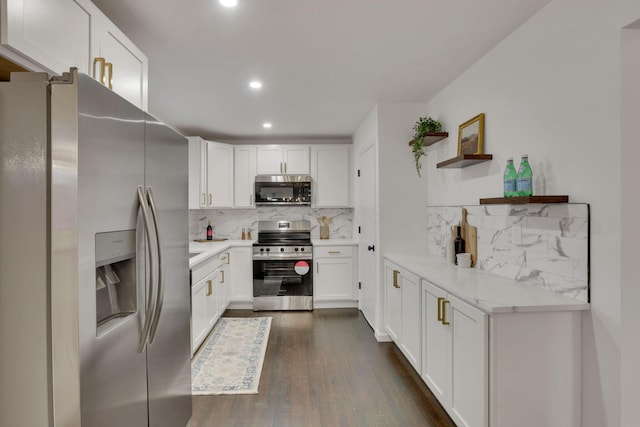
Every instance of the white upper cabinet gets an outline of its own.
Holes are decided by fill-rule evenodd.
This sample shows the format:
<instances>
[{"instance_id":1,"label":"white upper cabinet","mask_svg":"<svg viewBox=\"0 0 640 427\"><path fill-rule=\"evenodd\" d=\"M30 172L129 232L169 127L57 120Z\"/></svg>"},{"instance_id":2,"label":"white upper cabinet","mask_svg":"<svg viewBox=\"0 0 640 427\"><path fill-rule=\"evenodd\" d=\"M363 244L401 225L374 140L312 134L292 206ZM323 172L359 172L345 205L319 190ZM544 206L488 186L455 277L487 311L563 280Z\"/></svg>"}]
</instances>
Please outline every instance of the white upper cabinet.
<instances>
[{"instance_id":1,"label":"white upper cabinet","mask_svg":"<svg viewBox=\"0 0 640 427\"><path fill-rule=\"evenodd\" d=\"M105 64L103 84L109 87L121 96L143 110L147 111L148 69L148 59L110 20L100 13L94 20L92 35L93 50L94 54L92 60L92 74L95 62L96 79L100 81L102 63L100 58L104 58Z\"/></svg>"},{"instance_id":2,"label":"white upper cabinet","mask_svg":"<svg viewBox=\"0 0 640 427\"><path fill-rule=\"evenodd\" d=\"M256 168L256 147L252 146L234 146L234 206L244 208L255 207L254 197Z\"/></svg>"},{"instance_id":3,"label":"white upper cabinet","mask_svg":"<svg viewBox=\"0 0 640 427\"><path fill-rule=\"evenodd\" d=\"M46 70L58 74L68 71L71 66L77 66L80 72L90 73L91 47L89 42L92 22L92 15L97 9L89 2L85 0L52 1L47 0L2 0L0 13L1 21L1 45L15 52Z\"/></svg>"},{"instance_id":4,"label":"white upper cabinet","mask_svg":"<svg viewBox=\"0 0 640 427\"><path fill-rule=\"evenodd\" d=\"M285 174L308 175L310 171L309 146L299 146L295 145L289 146L273 145L262 146L257 148L257 174L261 175L266 174Z\"/></svg>"},{"instance_id":5,"label":"white upper cabinet","mask_svg":"<svg viewBox=\"0 0 640 427\"><path fill-rule=\"evenodd\" d=\"M227 208L233 206L233 145L207 141L199 137L188 137L189 143L189 209Z\"/></svg>"},{"instance_id":6,"label":"white upper cabinet","mask_svg":"<svg viewBox=\"0 0 640 427\"><path fill-rule=\"evenodd\" d=\"M94 5L88 0L1 0L0 21L2 52L12 60L30 70L59 74L69 71L69 67L77 67L79 71L91 75L138 107L147 110L147 90L148 58ZM96 57L105 59L97 62Z\"/></svg>"},{"instance_id":7,"label":"white upper cabinet","mask_svg":"<svg viewBox=\"0 0 640 427\"><path fill-rule=\"evenodd\" d=\"M220 208L233 206L233 146L227 144L205 141L207 145L207 208Z\"/></svg>"},{"instance_id":8,"label":"white upper cabinet","mask_svg":"<svg viewBox=\"0 0 640 427\"><path fill-rule=\"evenodd\" d=\"M350 174L349 165L350 145L322 145L322 146L311 146L311 176L313 180L312 203L313 207L348 207L350 204Z\"/></svg>"}]
</instances>

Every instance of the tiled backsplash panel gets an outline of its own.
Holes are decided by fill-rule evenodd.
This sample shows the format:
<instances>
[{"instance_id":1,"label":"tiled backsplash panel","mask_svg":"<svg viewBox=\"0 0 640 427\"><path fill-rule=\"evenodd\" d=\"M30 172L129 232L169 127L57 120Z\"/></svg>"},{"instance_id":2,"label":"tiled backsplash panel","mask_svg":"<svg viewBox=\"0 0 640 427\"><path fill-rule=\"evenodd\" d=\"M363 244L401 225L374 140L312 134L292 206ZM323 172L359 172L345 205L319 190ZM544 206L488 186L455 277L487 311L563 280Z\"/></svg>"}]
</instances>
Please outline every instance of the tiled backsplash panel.
<instances>
[{"instance_id":1,"label":"tiled backsplash panel","mask_svg":"<svg viewBox=\"0 0 640 427\"><path fill-rule=\"evenodd\" d=\"M278 220L282 219L293 220L305 219L311 221L311 238L319 239L319 225L317 218L324 216L333 220L330 226L330 239L349 239L353 238L352 232L353 228L353 209L347 208L316 208L291 206L293 207L258 207L254 209L229 209L207 210L190 210L190 240L206 238L206 228L209 220L214 228L214 237L220 238L241 239L242 228L250 228L254 239L257 238L257 226L259 220Z\"/></svg>"},{"instance_id":2,"label":"tiled backsplash panel","mask_svg":"<svg viewBox=\"0 0 640 427\"><path fill-rule=\"evenodd\" d=\"M467 208L469 224L478 228L478 262L476 267L491 273L548 289L587 302L589 297L589 204L530 204L526 205L494 205L443 207L427 207L428 251L432 254L445 256L447 236L453 226L457 225L461 219L461 207Z\"/></svg>"}]
</instances>

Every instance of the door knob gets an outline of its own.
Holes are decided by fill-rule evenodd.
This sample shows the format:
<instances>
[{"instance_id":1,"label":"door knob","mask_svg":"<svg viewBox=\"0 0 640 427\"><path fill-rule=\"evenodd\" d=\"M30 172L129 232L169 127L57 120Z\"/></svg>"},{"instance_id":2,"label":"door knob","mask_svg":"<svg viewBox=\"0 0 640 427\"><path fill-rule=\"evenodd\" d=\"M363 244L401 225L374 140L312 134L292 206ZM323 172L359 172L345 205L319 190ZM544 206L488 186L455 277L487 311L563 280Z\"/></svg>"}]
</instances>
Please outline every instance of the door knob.
<instances>
[{"instance_id":1,"label":"door knob","mask_svg":"<svg viewBox=\"0 0 640 427\"><path fill-rule=\"evenodd\" d=\"M368 251L375 251L375 247L374 245L370 245L367 247Z\"/></svg>"}]
</instances>

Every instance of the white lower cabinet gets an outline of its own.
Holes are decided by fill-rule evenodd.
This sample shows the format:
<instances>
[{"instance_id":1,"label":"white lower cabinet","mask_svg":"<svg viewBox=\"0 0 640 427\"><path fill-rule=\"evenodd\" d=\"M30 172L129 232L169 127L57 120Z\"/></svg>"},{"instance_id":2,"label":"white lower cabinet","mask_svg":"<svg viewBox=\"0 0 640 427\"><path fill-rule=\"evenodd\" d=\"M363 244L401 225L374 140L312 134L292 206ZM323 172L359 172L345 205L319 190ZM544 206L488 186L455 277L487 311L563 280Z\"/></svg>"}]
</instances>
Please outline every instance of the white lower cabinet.
<instances>
[{"instance_id":1,"label":"white lower cabinet","mask_svg":"<svg viewBox=\"0 0 640 427\"><path fill-rule=\"evenodd\" d=\"M319 308L357 307L357 290L354 263L354 255L353 246L315 246L313 250L314 252L314 287L313 291L314 297L314 307Z\"/></svg>"},{"instance_id":2,"label":"white lower cabinet","mask_svg":"<svg viewBox=\"0 0 640 427\"><path fill-rule=\"evenodd\" d=\"M475 427L488 426L488 344L489 340L488 327L488 315L428 282L422 280L422 313L423 317L422 358L422 377L458 426Z\"/></svg>"},{"instance_id":3,"label":"white lower cabinet","mask_svg":"<svg viewBox=\"0 0 640 427\"><path fill-rule=\"evenodd\" d=\"M197 351L229 304L231 290L228 278L226 261L229 253L224 253L212 257L191 268L192 283L191 296L191 345L192 355Z\"/></svg>"},{"instance_id":4,"label":"white lower cabinet","mask_svg":"<svg viewBox=\"0 0 640 427\"><path fill-rule=\"evenodd\" d=\"M229 263L226 267L229 272L230 279L230 304L237 309L251 309L253 298L253 288L252 247L234 247L229 250Z\"/></svg>"},{"instance_id":5,"label":"white lower cabinet","mask_svg":"<svg viewBox=\"0 0 640 427\"><path fill-rule=\"evenodd\" d=\"M386 261L385 266L385 328L387 332L417 372L421 372L422 368L421 351L421 305L420 278L390 262Z\"/></svg>"}]
</instances>

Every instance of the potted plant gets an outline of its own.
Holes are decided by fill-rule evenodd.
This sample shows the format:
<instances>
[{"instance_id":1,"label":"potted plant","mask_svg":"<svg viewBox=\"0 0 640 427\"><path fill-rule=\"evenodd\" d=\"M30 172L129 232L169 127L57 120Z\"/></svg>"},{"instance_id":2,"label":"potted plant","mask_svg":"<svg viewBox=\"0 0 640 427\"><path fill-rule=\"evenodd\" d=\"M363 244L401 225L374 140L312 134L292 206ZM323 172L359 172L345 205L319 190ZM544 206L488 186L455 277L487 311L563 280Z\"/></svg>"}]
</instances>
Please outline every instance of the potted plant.
<instances>
[{"instance_id":1,"label":"potted plant","mask_svg":"<svg viewBox=\"0 0 640 427\"><path fill-rule=\"evenodd\" d=\"M414 133L414 138L412 148L414 156L416 168L419 177L421 177L421 163L420 158L425 154L423 150L425 142L425 136L430 133L438 132L442 132L442 126L440 122L430 117L420 117L413 127Z\"/></svg>"}]
</instances>

